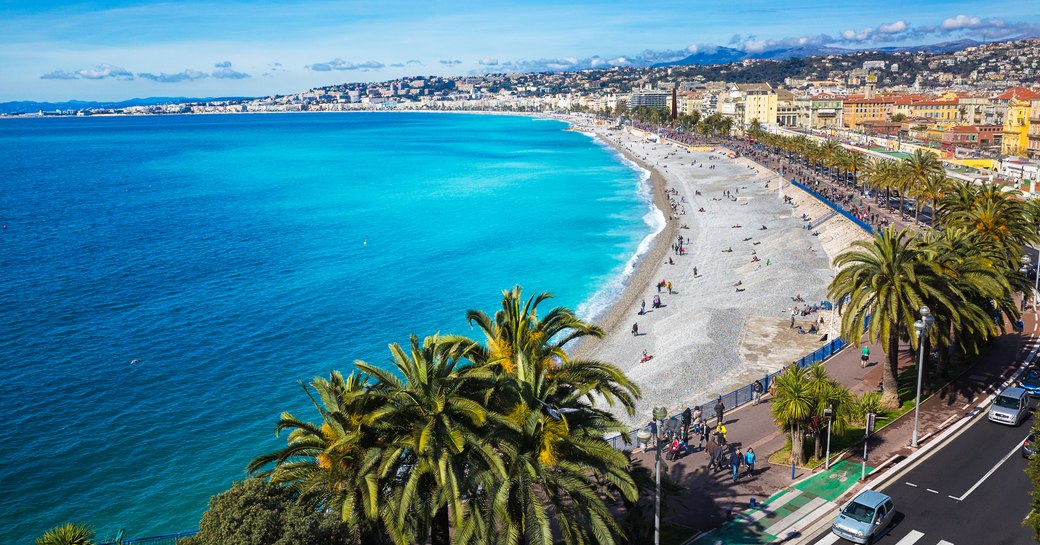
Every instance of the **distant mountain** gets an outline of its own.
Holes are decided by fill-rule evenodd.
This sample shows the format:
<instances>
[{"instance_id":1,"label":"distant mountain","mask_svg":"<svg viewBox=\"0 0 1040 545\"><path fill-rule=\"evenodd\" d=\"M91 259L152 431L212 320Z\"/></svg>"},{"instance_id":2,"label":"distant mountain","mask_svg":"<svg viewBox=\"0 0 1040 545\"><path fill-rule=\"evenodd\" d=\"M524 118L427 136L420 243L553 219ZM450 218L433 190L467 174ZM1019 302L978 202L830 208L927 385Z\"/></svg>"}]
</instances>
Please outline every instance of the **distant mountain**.
<instances>
[{"instance_id":1,"label":"distant mountain","mask_svg":"<svg viewBox=\"0 0 1040 545\"><path fill-rule=\"evenodd\" d=\"M743 50L719 46L703 50L676 61L654 65L655 67L672 66L726 64L751 59L787 60L793 58L802 58L818 56L854 54L863 51L876 51L888 53L911 52L921 51L936 54L947 53L964 49L982 44L969 38L953 41L927 45L873 48L860 50L813 45L805 46L780 48L753 53L749 53Z\"/></svg>"},{"instance_id":2,"label":"distant mountain","mask_svg":"<svg viewBox=\"0 0 1040 545\"><path fill-rule=\"evenodd\" d=\"M59 110L79 110L124 108L135 106L146 106L181 103L192 103L237 100L244 100L251 97L219 97L199 98L177 97L150 97L148 98L135 98L127 100L114 102L80 101L76 100L63 102L51 102L17 101L0 103L0 113L11 114L45 112L53 112Z\"/></svg>"}]
</instances>

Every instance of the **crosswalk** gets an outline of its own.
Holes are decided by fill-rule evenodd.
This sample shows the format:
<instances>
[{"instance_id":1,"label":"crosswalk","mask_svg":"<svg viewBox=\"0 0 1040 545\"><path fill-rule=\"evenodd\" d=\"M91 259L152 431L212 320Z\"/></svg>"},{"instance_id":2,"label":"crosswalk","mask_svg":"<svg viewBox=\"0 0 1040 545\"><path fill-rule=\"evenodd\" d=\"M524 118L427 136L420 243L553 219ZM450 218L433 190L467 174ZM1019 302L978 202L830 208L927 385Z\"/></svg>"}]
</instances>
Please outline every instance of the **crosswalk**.
<instances>
[{"instance_id":1,"label":"crosswalk","mask_svg":"<svg viewBox=\"0 0 1040 545\"><path fill-rule=\"evenodd\" d=\"M922 541L926 534L916 530L912 530L893 544L895 545L931 545L930 541L926 539ZM814 543L816 545L833 545L837 543L847 543L834 533L830 533ZM945 540L940 540L933 545L955 545ZM896 530L891 532L895 534ZM886 544L889 541L885 540Z\"/></svg>"}]
</instances>

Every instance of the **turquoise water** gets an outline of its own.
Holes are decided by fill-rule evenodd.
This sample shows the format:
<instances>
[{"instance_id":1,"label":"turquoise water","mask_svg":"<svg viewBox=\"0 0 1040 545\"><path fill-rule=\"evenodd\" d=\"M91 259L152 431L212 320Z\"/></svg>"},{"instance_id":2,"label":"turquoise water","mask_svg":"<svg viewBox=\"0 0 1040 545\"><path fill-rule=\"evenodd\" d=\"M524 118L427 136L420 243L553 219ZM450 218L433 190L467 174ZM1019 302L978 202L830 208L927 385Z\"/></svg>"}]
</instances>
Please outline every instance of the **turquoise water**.
<instances>
[{"instance_id":1,"label":"turquoise water","mask_svg":"<svg viewBox=\"0 0 1040 545\"><path fill-rule=\"evenodd\" d=\"M283 409L314 419L297 381L338 369L349 370L353 361L387 362L387 342L405 342L409 334L472 333L463 317L470 307L494 312L502 290L521 283L527 293L554 291L554 302L593 315L618 294L622 272L655 224L641 174L608 149L559 122L516 116L356 114L20 119L0 121L0 272L4 281L0 294L0 407L6 417L0 435L0 542L25 544L51 526L71 520L93 525L103 540L125 527L129 537L194 529L209 497L243 476L248 460L285 442L274 437L274 423Z\"/></svg>"}]
</instances>

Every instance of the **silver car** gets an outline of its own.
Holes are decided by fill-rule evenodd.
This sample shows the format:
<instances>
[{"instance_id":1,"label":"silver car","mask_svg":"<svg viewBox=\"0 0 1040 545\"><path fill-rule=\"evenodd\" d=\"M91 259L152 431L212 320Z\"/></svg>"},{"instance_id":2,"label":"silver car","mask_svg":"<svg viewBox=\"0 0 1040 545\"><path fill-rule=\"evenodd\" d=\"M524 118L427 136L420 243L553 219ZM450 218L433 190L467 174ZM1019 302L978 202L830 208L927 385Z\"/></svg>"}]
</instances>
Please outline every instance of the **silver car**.
<instances>
[{"instance_id":1,"label":"silver car","mask_svg":"<svg viewBox=\"0 0 1040 545\"><path fill-rule=\"evenodd\" d=\"M1027 418L1030 408L1028 392L1022 388L1018 387L1008 387L998 394L989 411L988 419L995 422L1014 426L1018 426L1021 422Z\"/></svg>"},{"instance_id":2,"label":"silver car","mask_svg":"<svg viewBox=\"0 0 1040 545\"><path fill-rule=\"evenodd\" d=\"M862 492L842 508L832 525L832 532L840 537L858 544L870 544L878 536L882 535L891 523L895 513L894 506L891 498L884 494L871 490L867 490Z\"/></svg>"}]
</instances>

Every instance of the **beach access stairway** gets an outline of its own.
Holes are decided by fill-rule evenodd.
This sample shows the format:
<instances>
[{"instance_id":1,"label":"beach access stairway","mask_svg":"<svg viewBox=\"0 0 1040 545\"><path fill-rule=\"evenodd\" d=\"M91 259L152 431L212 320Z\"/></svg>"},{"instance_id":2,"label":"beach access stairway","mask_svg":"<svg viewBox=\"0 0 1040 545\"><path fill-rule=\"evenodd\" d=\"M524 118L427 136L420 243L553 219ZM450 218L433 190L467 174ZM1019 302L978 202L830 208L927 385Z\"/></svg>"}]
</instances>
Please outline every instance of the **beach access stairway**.
<instances>
[{"instance_id":1,"label":"beach access stairway","mask_svg":"<svg viewBox=\"0 0 1040 545\"><path fill-rule=\"evenodd\" d=\"M828 213L814 221L810 221L807 229L811 230L815 229L826 221L840 213L836 210L830 210Z\"/></svg>"}]
</instances>

